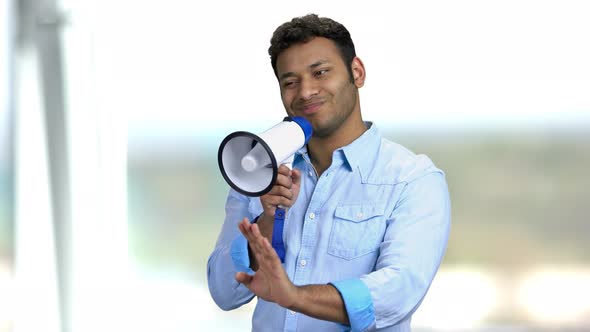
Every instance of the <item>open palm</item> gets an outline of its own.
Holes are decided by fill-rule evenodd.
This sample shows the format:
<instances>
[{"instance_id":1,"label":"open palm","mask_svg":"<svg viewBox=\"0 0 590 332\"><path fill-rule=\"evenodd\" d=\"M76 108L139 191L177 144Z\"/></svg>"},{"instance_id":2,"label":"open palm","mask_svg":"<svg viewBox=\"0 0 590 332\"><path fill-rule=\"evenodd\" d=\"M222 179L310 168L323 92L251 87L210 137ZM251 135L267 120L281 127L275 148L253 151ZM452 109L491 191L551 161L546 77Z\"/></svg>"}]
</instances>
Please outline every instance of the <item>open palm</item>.
<instances>
[{"instance_id":1,"label":"open palm","mask_svg":"<svg viewBox=\"0 0 590 332\"><path fill-rule=\"evenodd\" d=\"M260 298L266 301L274 302L283 307L288 307L292 305L297 297L297 288L289 279L281 263L279 258L267 239L261 235L257 224L250 224L246 218L239 224L240 231L247 239L251 250L258 263L258 269L254 275L249 275L243 272L236 273L236 280L244 285Z\"/></svg>"}]
</instances>

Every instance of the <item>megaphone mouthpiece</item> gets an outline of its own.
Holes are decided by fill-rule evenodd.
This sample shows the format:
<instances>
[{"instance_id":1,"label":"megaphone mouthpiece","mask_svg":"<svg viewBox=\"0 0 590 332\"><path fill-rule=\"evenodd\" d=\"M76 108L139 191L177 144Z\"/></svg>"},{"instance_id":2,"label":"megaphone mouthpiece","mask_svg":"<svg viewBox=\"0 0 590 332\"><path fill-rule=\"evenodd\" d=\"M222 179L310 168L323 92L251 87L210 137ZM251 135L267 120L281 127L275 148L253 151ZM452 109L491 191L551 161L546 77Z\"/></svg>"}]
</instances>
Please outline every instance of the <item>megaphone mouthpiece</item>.
<instances>
[{"instance_id":1,"label":"megaphone mouthpiece","mask_svg":"<svg viewBox=\"0 0 590 332\"><path fill-rule=\"evenodd\" d=\"M241 163L243 169L248 172L251 172L259 168L259 165L255 158L249 155L247 155L242 158Z\"/></svg>"},{"instance_id":2,"label":"megaphone mouthpiece","mask_svg":"<svg viewBox=\"0 0 590 332\"><path fill-rule=\"evenodd\" d=\"M263 144L256 144L241 160L241 165L244 170L248 172L252 172L260 168L272 163L268 152Z\"/></svg>"}]
</instances>

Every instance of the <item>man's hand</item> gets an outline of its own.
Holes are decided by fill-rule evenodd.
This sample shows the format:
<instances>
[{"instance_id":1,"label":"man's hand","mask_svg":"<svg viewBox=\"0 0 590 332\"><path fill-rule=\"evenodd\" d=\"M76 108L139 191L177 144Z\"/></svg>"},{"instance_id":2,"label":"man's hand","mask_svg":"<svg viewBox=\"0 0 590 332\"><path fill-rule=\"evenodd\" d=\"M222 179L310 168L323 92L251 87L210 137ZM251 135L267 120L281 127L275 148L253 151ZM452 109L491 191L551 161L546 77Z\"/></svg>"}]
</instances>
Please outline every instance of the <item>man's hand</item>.
<instances>
[{"instance_id":1,"label":"man's hand","mask_svg":"<svg viewBox=\"0 0 590 332\"><path fill-rule=\"evenodd\" d=\"M246 217L239 223L239 228L241 232L247 239L251 249L252 254L258 263L258 269L253 276L243 272L237 272L235 279L244 285L260 298L270 302L274 302L283 307L289 307L293 305L297 298L298 289L289 279L274 249L270 244L269 240L262 235L257 224L250 224Z\"/></svg>"},{"instance_id":2,"label":"man's hand","mask_svg":"<svg viewBox=\"0 0 590 332\"><path fill-rule=\"evenodd\" d=\"M295 169L291 170L285 165L281 165L278 169L278 173L276 182L272 189L266 194L260 197L261 203L264 210L263 214L265 217L274 218L275 211L277 206L290 207L294 204L298 196L300 188L301 174L299 170Z\"/></svg>"},{"instance_id":3,"label":"man's hand","mask_svg":"<svg viewBox=\"0 0 590 332\"><path fill-rule=\"evenodd\" d=\"M258 268L253 276L243 272L238 272L235 277L237 281L243 284L258 297L266 301L276 303L282 307L296 311L315 318L348 324L350 324L343 300L334 286L330 285L317 285L295 286L290 280L269 240L261 234L257 224L251 224L246 217L239 224L240 231L247 239L251 247L251 252L258 262Z\"/></svg>"}]
</instances>

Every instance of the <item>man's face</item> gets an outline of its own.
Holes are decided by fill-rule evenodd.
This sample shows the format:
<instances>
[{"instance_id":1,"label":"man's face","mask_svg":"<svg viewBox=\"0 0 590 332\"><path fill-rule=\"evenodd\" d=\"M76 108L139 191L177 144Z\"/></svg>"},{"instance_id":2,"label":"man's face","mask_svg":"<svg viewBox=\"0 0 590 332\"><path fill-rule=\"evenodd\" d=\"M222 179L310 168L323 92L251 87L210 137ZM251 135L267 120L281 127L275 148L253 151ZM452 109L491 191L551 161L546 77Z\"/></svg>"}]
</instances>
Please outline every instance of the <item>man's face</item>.
<instances>
[{"instance_id":1,"label":"man's face","mask_svg":"<svg viewBox=\"0 0 590 332\"><path fill-rule=\"evenodd\" d=\"M283 104L289 116L303 116L312 124L315 137L327 137L352 120L350 116L353 112L360 112L358 100L358 89L362 84L351 82L348 70L335 43L327 38L317 37L306 43L294 45L282 52L277 59L277 71Z\"/></svg>"}]
</instances>

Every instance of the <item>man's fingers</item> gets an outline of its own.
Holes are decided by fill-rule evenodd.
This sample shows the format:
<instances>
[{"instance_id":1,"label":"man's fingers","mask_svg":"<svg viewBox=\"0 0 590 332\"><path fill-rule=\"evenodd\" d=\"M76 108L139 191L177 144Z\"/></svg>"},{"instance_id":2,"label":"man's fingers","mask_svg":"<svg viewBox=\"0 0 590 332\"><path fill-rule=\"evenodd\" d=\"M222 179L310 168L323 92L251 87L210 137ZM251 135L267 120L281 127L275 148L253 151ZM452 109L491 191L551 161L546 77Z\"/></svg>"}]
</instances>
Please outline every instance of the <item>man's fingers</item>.
<instances>
[{"instance_id":1,"label":"man's fingers","mask_svg":"<svg viewBox=\"0 0 590 332\"><path fill-rule=\"evenodd\" d=\"M238 225L240 231L246 238L259 266L263 265L270 266L267 264L273 264L275 259L279 259L267 238L266 239L261 233L258 224L251 224L247 218L244 218ZM238 273L236 276L236 280L247 285L247 283L251 280L251 276L244 273Z\"/></svg>"},{"instance_id":2,"label":"man's fingers","mask_svg":"<svg viewBox=\"0 0 590 332\"><path fill-rule=\"evenodd\" d=\"M250 245L251 248L254 249L261 250L256 248L261 246L259 245L261 244L257 244L258 239L257 238L253 233L253 229L254 227L258 228L258 225L254 224L250 224L250 223L247 218L244 218L241 223L240 221L239 227L240 231L244 236L247 240ZM257 234L260 234L259 230Z\"/></svg>"},{"instance_id":3,"label":"man's fingers","mask_svg":"<svg viewBox=\"0 0 590 332\"><path fill-rule=\"evenodd\" d=\"M263 250L263 242L264 237L261 233L259 228L257 224L252 224L248 232L247 238L251 248L254 254L256 255L262 252Z\"/></svg>"},{"instance_id":4,"label":"man's fingers","mask_svg":"<svg viewBox=\"0 0 590 332\"><path fill-rule=\"evenodd\" d=\"M279 168L277 179L275 184L268 193L260 197L260 199L266 214L270 215L275 213L275 208L280 205L286 207L290 207L293 205L297 195L298 195L301 182L301 172L296 169L292 170L282 164Z\"/></svg>"},{"instance_id":5,"label":"man's fingers","mask_svg":"<svg viewBox=\"0 0 590 332\"><path fill-rule=\"evenodd\" d=\"M247 235L245 234L246 232L246 227L244 223L247 219L248 218L244 218L241 222L238 223L238 227L240 231L243 235Z\"/></svg>"},{"instance_id":6,"label":"man's fingers","mask_svg":"<svg viewBox=\"0 0 590 332\"><path fill-rule=\"evenodd\" d=\"M291 176L291 173L283 174L279 173L277 176L276 185L283 186L289 189L292 187L292 183L293 183Z\"/></svg>"},{"instance_id":7,"label":"man's fingers","mask_svg":"<svg viewBox=\"0 0 590 332\"><path fill-rule=\"evenodd\" d=\"M278 169L278 173L283 175L288 176L290 175L291 169L285 165L283 164L281 164Z\"/></svg>"},{"instance_id":8,"label":"man's fingers","mask_svg":"<svg viewBox=\"0 0 590 332\"><path fill-rule=\"evenodd\" d=\"M245 217L238 225L238 227L240 231L243 235L247 237L247 233L248 233L251 226L249 219Z\"/></svg>"},{"instance_id":9,"label":"man's fingers","mask_svg":"<svg viewBox=\"0 0 590 332\"><path fill-rule=\"evenodd\" d=\"M278 267L282 267L279 257L275 250L271 245L268 239L264 238L264 240L262 244L261 243L264 260L258 260L264 263L269 269L274 270Z\"/></svg>"},{"instance_id":10,"label":"man's fingers","mask_svg":"<svg viewBox=\"0 0 590 332\"><path fill-rule=\"evenodd\" d=\"M280 196L290 199L293 197L293 192L289 189L283 186L274 186L271 190L267 195L276 196Z\"/></svg>"},{"instance_id":11,"label":"man's fingers","mask_svg":"<svg viewBox=\"0 0 590 332\"><path fill-rule=\"evenodd\" d=\"M252 234L257 238L257 241L259 237L263 237L260 232L259 227L257 224L253 224L252 226L251 224L251 230Z\"/></svg>"},{"instance_id":12,"label":"man's fingers","mask_svg":"<svg viewBox=\"0 0 590 332\"><path fill-rule=\"evenodd\" d=\"M258 226L259 225L253 224L250 231L252 236L252 242L255 246L257 252L262 253L264 250L264 240L266 240L266 238L262 235Z\"/></svg>"},{"instance_id":13,"label":"man's fingers","mask_svg":"<svg viewBox=\"0 0 590 332\"><path fill-rule=\"evenodd\" d=\"M260 237L258 241L258 247L257 254L261 256L260 258L262 261L262 259L267 261L273 257L274 256L278 257L274 248L270 245L270 241L266 238L264 237Z\"/></svg>"},{"instance_id":14,"label":"man's fingers","mask_svg":"<svg viewBox=\"0 0 590 332\"><path fill-rule=\"evenodd\" d=\"M253 224L250 231L252 236L252 241L250 244L252 245L253 251L259 264L261 261L268 260L274 257L278 258L277 254L270 244L269 240L262 235L259 229L257 224Z\"/></svg>"},{"instance_id":15,"label":"man's fingers","mask_svg":"<svg viewBox=\"0 0 590 332\"><path fill-rule=\"evenodd\" d=\"M263 207L269 209L276 208L276 206L281 205L289 207L293 204L292 200L286 197L275 195L270 195L264 198Z\"/></svg>"}]
</instances>

